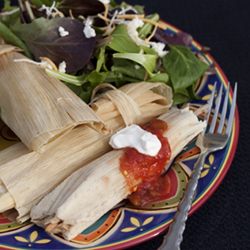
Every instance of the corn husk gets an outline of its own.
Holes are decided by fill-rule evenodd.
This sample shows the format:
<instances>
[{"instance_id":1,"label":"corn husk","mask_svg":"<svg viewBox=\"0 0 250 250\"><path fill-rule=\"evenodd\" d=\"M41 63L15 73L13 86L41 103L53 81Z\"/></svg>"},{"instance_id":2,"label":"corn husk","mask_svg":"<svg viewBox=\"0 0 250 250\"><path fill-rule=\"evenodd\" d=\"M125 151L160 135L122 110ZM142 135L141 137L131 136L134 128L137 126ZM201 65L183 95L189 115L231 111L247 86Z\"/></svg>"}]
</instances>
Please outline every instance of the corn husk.
<instances>
[{"instance_id":1,"label":"corn husk","mask_svg":"<svg viewBox=\"0 0 250 250\"><path fill-rule=\"evenodd\" d=\"M47 75L42 67L33 64L22 62L14 62L15 59L26 59L26 57L16 51L17 49L9 45L2 45L0 48L0 96L1 118L13 131L29 149L39 152L43 151L45 145L53 142L67 133L75 127L81 124L87 124L101 133L107 133L106 128L101 120L85 102L84 102L59 80L51 76Z\"/></svg>"},{"instance_id":2,"label":"corn husk","mask_svg":"<svg viewBox=\"0 0 250 250\"><path fill-rule=\"evenodd\" d=\"M41 199L46 194L58 185L62 181L76 170L111 150L111 148L108 143L109 139L112 134L102 135L85 124L74 129L52 145L48 145L48 147L42 155L32 151L27 152L11 159L0 167L0 177L5 187L10 198L13 202L12 206L19 213L11 213L10 219L16 218L17 222L21 223L28 219L31 207ZM121 91L127 95L130 101L133 100L129 105L137 105L140 109L141 116L139 119L142 123L146 123L152 118L164 113L168 110L171 105L172 100L171 89L164 84L160 83L143 83L132 84L128 86L126 90L116 90L118 97ZM115 132L131 122L123 118L116 105L116 104L101 95L94 105L96 112L112 131ZM134 120L138 114L132 107L130 113ZM0 152L0 159L6 155L10 148ZM23 144L17 144L16 150L22 150ZM0 195L0 209L3 208L0 212L5 211L1 201ZM125 93L129 91L129 87L133 88L133 93ZM157 90L162 89L161 93ZM130 106L125 107L129 109Z\"/></svg>"},{"instance_id":3,"label":"corn husk","mask_svg":"<svg viewBox=\"0 0 250 250\"><path fill-rule=\"evenodd\" d=\"M36 205L31 209L31 218L33 222L40 226L46 228L47 232L57 233L61 233L65 239L70 240L75 237L85 229L91 225L112 208L131 193L131 187L128 187L126 180L120 171L119 159L123 153L123 150L113 150L80 169L70 176L45 197ZM172 151L171 160L180 152L187 143L201 132L207 124L204 122L199 122L193 112L186 109L182 111L175 109L169 111L159 118L168 123L168 129L164 134L168 139Z\"/></svg>"}]
</instances>

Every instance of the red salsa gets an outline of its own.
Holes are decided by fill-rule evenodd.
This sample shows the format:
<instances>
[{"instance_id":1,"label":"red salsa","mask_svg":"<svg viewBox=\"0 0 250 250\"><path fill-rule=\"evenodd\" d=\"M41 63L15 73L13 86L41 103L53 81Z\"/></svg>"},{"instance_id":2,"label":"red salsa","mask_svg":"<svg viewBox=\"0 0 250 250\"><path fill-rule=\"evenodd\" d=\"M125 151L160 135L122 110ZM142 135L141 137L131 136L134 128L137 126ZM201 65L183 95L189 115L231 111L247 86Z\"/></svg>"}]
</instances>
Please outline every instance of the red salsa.
<instances>
[{"instance_id":1,"label":"red salsa","mask_svg":"<svg viewBox=\"0 0 250 250\"><path fill-rule=\"evenodd\" d=\"M169 191L170 186L169 181L166 175L162 175L165 173L165 167L169 161L171 156L171 149L167 139L162 134L168 129L167 123L161 120L157 119L153 119L149 124L142 126L142 130L143 129L156 135L160 141L162 146L160 150L156 156L151 156L140 153L134 148L127 148L124 153L120 160L120 170L126 178L128 184L131 189L132 194L128 198L133 205L139 206L143 206L165 194Z\"/></svg>"}]
</instances>

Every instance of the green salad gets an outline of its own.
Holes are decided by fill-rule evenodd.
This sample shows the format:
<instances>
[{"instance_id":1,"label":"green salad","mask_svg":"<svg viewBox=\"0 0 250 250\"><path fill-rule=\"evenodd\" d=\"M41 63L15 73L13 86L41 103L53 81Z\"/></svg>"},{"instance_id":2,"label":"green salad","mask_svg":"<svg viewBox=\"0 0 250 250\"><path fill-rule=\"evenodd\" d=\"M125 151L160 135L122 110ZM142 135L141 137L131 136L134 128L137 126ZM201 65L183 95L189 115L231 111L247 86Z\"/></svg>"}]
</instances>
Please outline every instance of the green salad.
<instances>
[{"instance_id":1,"label":"green salad","mask_svg":"<svg viewBox=\"0 0 250 250\"><path fill-rule=\"evenodd\" d=\"M163 82L172 87L174 95L174 104L180 104L190 100L199 98L194 91L198 80L202 77L209 68L208 64L200 60L191 48L192 38L189 34L182 32L172 35L165 33L166 25L159 22L160 18L156 12L145 16L143 6L132 6L125 3L118 4L113 0L60 0L56 1L48 0L19 0L19 6L11 6L10 0L4 0L4 7L0 15L0 37L7 43L20 47L31 62L40 62L45 68L46 73L58 78L63 82L83 100L88 103L94 88L101 83L110 83L117 87L132 82Z\"/></svg>"}]
</instances>

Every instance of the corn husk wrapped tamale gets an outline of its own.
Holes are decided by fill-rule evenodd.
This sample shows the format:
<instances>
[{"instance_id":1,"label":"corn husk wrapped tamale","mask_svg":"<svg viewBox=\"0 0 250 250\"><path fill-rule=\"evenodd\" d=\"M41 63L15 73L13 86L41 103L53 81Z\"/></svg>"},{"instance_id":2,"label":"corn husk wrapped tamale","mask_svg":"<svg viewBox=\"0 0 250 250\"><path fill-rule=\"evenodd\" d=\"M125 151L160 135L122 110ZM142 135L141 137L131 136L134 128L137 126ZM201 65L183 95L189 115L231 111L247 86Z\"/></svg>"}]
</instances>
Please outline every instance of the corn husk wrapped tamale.
<instances>
[{"instance_id":1,"label":"corn husk wrapped tamale","mask_svg":"<svg viewBox=\"0 0 250 250\"><path fill-rule=\"evenodd\" d=\"M10 148L0 152L0 161L7 155L9 155L9 162L5 158L5 163L0 168L0 178L6 190L0 197L0 212L13 208L13 211L4 214L11 219L16 219L20 224L28 219L31 207L41 199L46 194L58 185L62 181L76 170L112 149L108 143L111 133L107 135L102 135L86 125L83 125L75 128L52 145L48 145L46 150L42 155L32 151L21 153L12 160L11 155L7 152L11 150ZM171 105L172 99L172 89L161 83L151 83L143 82L141 83L131 84L118 90L113 90L101 95L97 101L93 104L95 111L113 132L115 132L131 122L145 123L167 111ZM120 112L124 112L119 102L120 98L109 98L116 95L126 99L126 95L132 107L130 112L130 106L126 105L126 112L129 112L129 121L126 120L126 115L122 116ZM15 149L17 153L19 149L25 151L22 143L18 143ZM9 196L9 201L5 203L1 202L1 196L6 200ZM8 204L7 208L4 204Z\"/></svg>"},{"instance_id":2,"label":"corn husk wrapped tamale","mask_svg":"<svg viewBox=\"0 0 250 250\"><path fill-rule=\"evenodd\" d=\"M43 152L44 146L54 141L64 135L77 125L84 124L88 124L101 133L106 133L107 131L102 121L85 102L84 102L59 80L45 73L44 69L40 66L24 62L14 62L15 59L27 59L25 56L17 52L15 47L8 45L0 45L0 98L1 118L13 131L29 149L39 152Z\"/></svg>"},{"instance_id":3,"label":"corn husk wrapped tamale","mask_svg":"<svg viewBox=\"0 0 250 250\"><path fill-rule=\"evenodd\" d=\"M124 151L122 150L113 150L87 165L74 173L66 179L50 193L46 196L36 205L31 209L31 218L33 222L40 226L46 228L47 232L58 233L62 233L63 237L68 240L72 239L96 221L103 215L131 193L131 187L129 187L124 176L120 171L120 164L119 160ZM206 125L205 122L199 122L193 112L186 109L181 111L176 109L170 111L158 118L167 122L168 126L168 130L164 133L164 137L167 137L171 148L171 160L182 150L185 145L202 131Z\"/></svg>"}]
</instances>

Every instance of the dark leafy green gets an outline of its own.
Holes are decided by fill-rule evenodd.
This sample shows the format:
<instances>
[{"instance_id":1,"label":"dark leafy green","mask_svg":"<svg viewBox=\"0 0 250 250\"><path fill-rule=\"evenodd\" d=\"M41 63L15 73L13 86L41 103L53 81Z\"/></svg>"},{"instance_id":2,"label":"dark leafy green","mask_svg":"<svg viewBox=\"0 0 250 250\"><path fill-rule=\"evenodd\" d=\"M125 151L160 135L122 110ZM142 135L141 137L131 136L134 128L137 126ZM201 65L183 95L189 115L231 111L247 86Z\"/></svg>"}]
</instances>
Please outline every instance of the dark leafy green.
<instances>
[{"instance_id":1,"label":"dark leafy green","mask_svg":"<svg viewBox=\"0 0 250 250\"><path fill-rule=\"evenodd\" d=\"M54 18L49 20L44 18L39 18L28 24L17 24L12 27L13 32L25 42L29 49L32 53L38 62L40 57L47 57L51 59L57 66L63 61L65 61L67 66L67 73L73 72L82 69L88 62L93 54L94 48L96 41L96 37L86 38L83 32L84 27L83 23L75 19L67 18ZM58 29L60 26L70 33L68 36L62 37L59 34Z\"/></svg>"},{"instance_id":2,"label":"dark leafy green","mask_svg":"<svg viewBox=\"0 0 250 250\"><path fill-rule=\"evenodd\" d=\"M132 78L137 80L135 81L143 81L144 77L145 77L146 71L144 67L140 66L134 62L133 61L116 58L113 59L114 64L111 68L112 71L114 72L118 72L122 75L127 77L131 77Z\"/></svg>"},{"instance_id":3,"label":"dark leafy green","mask_svg":"<svg viewBox=\"0 0 250 250\"><path fill-rule=\"evenodd\" d=\"M163 57L163 65L170 77L173 87L175 93L190 86L200 78L208 68L209 66L205 63L200 60L194 55L190 49L184 46L174 45L170 45L170 52Z\"/></svg>"},{"instance_id":4,"label":"dark leafy green","mask_svg":"<svg viewBox=\"0 0 250 250\"><path fill-rule=\"evenodd\" d=\"M158 57L158 53L153 49L149 47L145 46L140 46L141 51L142 50L147 54L154 55Z\"/></svg>"},{"instance_id":5,"label":"dark leafy green","mask_svg":"<svg viewBox=\"0 0 250 250\"><path fill-rule=\"evenodd\" d=\"M173 35L170 35L165 33L164 34L162 30L158 28L154 36L154 37L156 40L165 44L180 45L188 47L190 47L191 43L193 39L193 37L187 33L183 32L179 32Z\"/></svg>"},{"instance_id":6,"label":"dark leafy green","mask_svg":"<svg viewBox=\"0 0 250 250\"><path fill-rule=\"evenodd\" d=\"M98 58L96 66L96 71L99 72L104 64L106 59L105 48L106 47L101 47L103 48L100 48L98 56Z\"/></svg>"},{"instance_id":7,"label":"dark leafy green","mask_svg":"<svg viewBox=\"0 0 250 250\"><path fill-rule=\"evenodd\" d=\"M157 74L151 78L146 81L151 82L160 82L167 83L168 85L169 81L169 75L166 73L159 73Z\"/></svg>"},{"instance_id":8,"label":"dark leafy green","mask_svg":"<svg viewBox=\"0 0 250 250\"><path fill-rule=\"evenodd\" d=\"M114 82L116 78L116 76L110 72L98 72L94 70L88 75L86 79L86 83L82 86L83 88L83 92L80 94L80 98L87 103L91 100L90 99L92 92L96 86L104 82Z\"/></svg>"},{"instance_id":9,"label":"dark leafy green","mask_svg":"<svg viewBox=\"0 0 250 250\"><path fill-rule=\"evenodd\" d=\"M8 43L19 47L24 50L25 55L30 58L32 58L32 56L28 48L23 41L10 30L6 25L1 22L0 23L0 37L1 37Z\"/></svg>"},{"instance_id":10,"label":"dark leafy green","mask_svg":"<svg viewBox=\"0 0 250 250\"><path fill-rule=\"evenodd\" d=\"M151 41L157 41L165 44L165 49L170 50L162 59L151 42L146 45L137 45L129 35L125 24L111 24L116 26L111 35L105 35L107 23L102 18L93 16L105 10L103 3L98 0L52 0L29 0L23 8L19 12L6 17L0 16L0 35L9 43L23 48L27 56L33 55L36 61L40 61L40 57L49 57L57 66L65 60L67 74L51 70L47 68L46 72L62 81L86 102L89 102L92 91L99 83L108 82L119 87L130 82L148 81L153 82L164 82L172 88L174 93L174 104L180 104L193 99L199 99L195 92L195 88L197 81L204 73L208 74L213 73L210 67L199 58L200 53L194 54L191 50L192 35L182 32L170 35L158 28L156 33ZM144 7L138 5L132 6L124 2L117 5L115 0L111 0L109 5L108 18L112 19L115 13L130 7L126 10L126 14L144 14ZM83 30L85 26L84 22L77 20L78 15L86 16L92 16L93 22L92 28L96 30L96 37L86 39ZM151 33L153 28L152 24L145 22L143 26L137 28L139 39L146 39ZM47 16L46 10L38 10L43 5L50 7L55 4L56 9L64 13L65 17L55 16ZM17 7L10 6L10 0L5 0L5 12ZM154 21L159 21L159 15L155 13L146 17ZM69 35L61 37L58 28L62 26ZM76 19L70 18L70 9Z\"/></svg>"},{"instance_id":11,"label":"dark leafy green","mask_svg":"<svg viewBox=\"0 0 250 250\"><path fill-rule=\"evenodd\" d=\"M175 93L173 96L173 104L175 105L182 104L186 102L190 101L190 96L182 94L183 93Z\"/></svg>"},{"instance_id":12,"label":"dark leafy green","mask_svg":"<svg viewBox=\"0 0 250 250\"><path fill-rule=\"evenodd\" d=\"M100 1L96 0L63 0L62 2L57 5L57 8L66 15L69 15L69 10L71 10L73 15L76 16L81 15L86 17L88 16L97 15L97 14L102 12L105 10L104 6Z\"/></svg>"},{"instance_id":13,"label":"dark leafy green","mask_svg":"<svg viewBox=\"0 0 250 250\"><path fill-rule=\"evenodd\" d=\"M138 53L140 52L140 48L131 38L128 34L125 24L119 24L113 32L112 31L111 37L113 37L113 39L109 45L110 48L118 52L131 53Z\"/></svg>"},{"instance_id":14,"label":"dark leafy green","mask_svg":"<svg viewBox=\"0 0 250 250\"><path fill-rule=\"evenodd\" d=\"M112 55L114 56L112 57L117 58L121 58L131 60L143 66L148 72L151 78L152 77L154 76L153 70L154 71L156 63L157 56L156 55L146 54L128 53L116 53Z\"/></svg>"}]
</instances>

